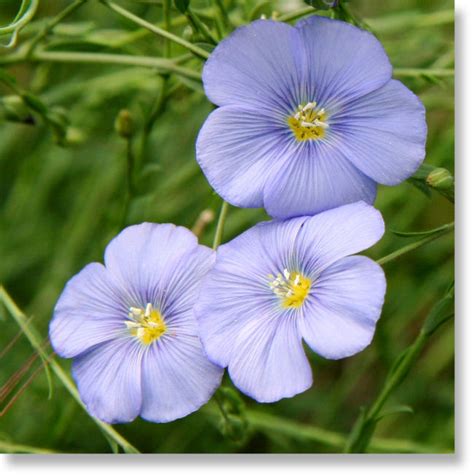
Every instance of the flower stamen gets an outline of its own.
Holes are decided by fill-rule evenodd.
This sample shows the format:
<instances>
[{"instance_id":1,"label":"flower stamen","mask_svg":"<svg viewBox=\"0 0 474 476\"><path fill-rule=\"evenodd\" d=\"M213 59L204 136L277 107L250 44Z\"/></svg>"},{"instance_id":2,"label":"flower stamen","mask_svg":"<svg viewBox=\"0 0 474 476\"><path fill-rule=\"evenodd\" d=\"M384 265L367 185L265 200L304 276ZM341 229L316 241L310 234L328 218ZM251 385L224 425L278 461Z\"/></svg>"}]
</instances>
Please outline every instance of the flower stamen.
<instances>
[{"instance_id":1,"label":"flower stamen","mask_svg":"<svg viewBox=\"0 0 474 476\"><path fill-rule=\"evenodd\" d=\"M325 130L329 127L326 121L327 117L326 112L324 108L317 108L317 104L314 100L313 102L309 102L304 106L300 104L295 114L288 117L288 123L297 140L300 141L320 139L325 136Z\"/></svg>"},{"instance_id":2,"label":"flower stamen","mask_svg":"<svg viewBox=\"0 0 474 476\"><path fill-rule=\"evenodd\" d=\"M161 337L166 332L167 327L159 311L154 308L151 303L148 303L145 309L142 308L130 307L128 316L130 320L126 320L125 325L132 335L137 337L143 344L148 345Z\"/></svg>"},{"instance_id":3,"label":"flower stamen","mask_svg":"<svg viewBox=\"0 0 474 476\"><path fill-rule=\"evenodd\" d=\"M290 272L286 269L284 269L283 274L279 273L275 276L271 274L268 276L270 280L269 285L274 294L280 298L282 307L287 308L299 308L304 302L311 288L311 280L300 273L294 271Z\"/></svg>"}]
</instances>

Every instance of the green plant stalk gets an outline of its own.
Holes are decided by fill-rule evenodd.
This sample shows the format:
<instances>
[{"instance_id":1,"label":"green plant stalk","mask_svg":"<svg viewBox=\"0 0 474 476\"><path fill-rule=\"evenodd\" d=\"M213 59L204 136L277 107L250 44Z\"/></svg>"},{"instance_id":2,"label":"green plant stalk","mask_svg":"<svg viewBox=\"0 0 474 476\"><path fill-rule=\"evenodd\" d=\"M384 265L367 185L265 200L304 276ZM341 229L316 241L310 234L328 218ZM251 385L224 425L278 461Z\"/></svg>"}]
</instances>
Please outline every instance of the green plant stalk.
<instances>
[{"instance_id":1,"label":"green plant stalk","mask_svg":"<svg viewBox=\"0 0 474 476\"><path fill-rule=\"evenodd\" d=\"M206 60L209 56L209 53L203 49L157 26L150 23L135 15L131 12L123 8L108 0L101 0L102 3L115 12L142 27L145 28L154 33L186 48L197 55L199 57Z\"/></svg>"},{"instance_id":2,"label":"green plant stalk","mask_svg":"<svg viewBox=\"0 0 474 476\"><path fill-rule=\"evenodd\" d=\"M253 410L247 409L245 415L248 422L253 429L264 432L278 433L289 437L298 441L303 441L312 442L324 445L334 449L340 450L344 447L346 439L344 434L323 429L315 426L292 421L278 416L269 414L258 410ZM368 449L372 452L377 453L449 453L451 450L437 448L402 439L383 438L377 437L370 442ZM215 417L223 412L216 406L209 405L202 410Z\"/></svg>"},{"instance_id":3,"label":"green plant stalk","mask_svg":"<svg viewBox=\"0 0 474 476\"><path fill-rule=\"evenodd\" d=\"M225 222L228 211L229 205L226 201L223 201L222 204L219 216L215 234L213 242L213 249L216 250L221 243L222 239Z\"/></svg>"},{"instance_id":4,"label":"green plant stalk","mask_svg":"<svg viewBox=\"0 0 474 476\"><path fill-rule=\"evenodd\" d=\"M393 75L399 77L421 77L425 76L444 77L454 77L455 70L449 68L443 69L417 68L393 68Z\"/></svg>"},{"instance_id":5,"label":"green plant stalk","mask_svg":"<svg viewBox=\"0 0 474 476\"><path fill-rule=\"evenodd\" d=\"M201 73L177 65L171 60L163 58L156 58L141 56L99 53L73 52L66 51L60 52L36 51L29 57L23 54L12 55L4 57L0 57L0 64L12 64L31 61L32 62L39 62L43 61L48 62L71 63L110 64L137 66L155 68L159 71L165 73L172 73L192 79L197 80L201 80Z\"/></svg>"},{"instance_id":6,"label":"green plant stalk","mask_svg":"<svg viewBox=\"0 0 474 476\"><path fill-rule=\"evenodd\" d=\"M426 13L421 13L408 15L399 13L379 18L370 18L366 19L366 23L373 29L379 33L393 33L407 30L407 28L412 28L431 27L454 23L455 16L453 9L449 9Z\"/></svg>"},{"instance_id":7,"label":"green plant stalk","mask_svg":"<svg viewBox=\"0 0 474 476\"><path fill-rule=\"evenodd\" d=\"M186 17L193 30L197 33L202 35L203 39L216 46L218 42L214 37L209 29L206 24L202 22L198 16L190 9L188 9L185 14Z\"/></svg>"},{"instance_id":8,"label":"green plant stalk","mask_svg":"<svg viewBox=\"0 0 474 476\"><path fill-rule=\"evenodd\" d=\"M154 124L159 117L164 111L168 97L174 92L174 89L168 86L170 81L168 77L162 77L159 92L153 103L150 111L143 127L140 140L140 148L136 157L135 163L136 165L136 170L140 171L143 167L145 156L146 146Z\"/></svg>"},{"instance_id":9,"label":"green plant stalk","mask_svg":"<svg viewBox=\"0 0 474 476\"><path fill-rule=\"evenodd\" d=\"M437 302L428 315L415 340L395 361L386 378L382 389L368 409L362 408L358 418L347 440L344 450L347 453L363 453L369 444L375 430L377 422L381 419L381 412L387 400L394 391L403 381L407 375L416 363L418 357L428 341L431 335L443 324L450 319L454 317L453 304L454 306L454 282L451 284L447 293L441 300Z\"/></svg>"},{"instance_id":10,"label":"green plant stalk","mask_svg":"<svg viewBox=\"0 0 474 476\"><path fill-rule=\"evenodd\" d=\"M38 44L38 43L42 41L54 27L71 14L86 2L88 0L76 0L70 4L63 10L50 20L45 26L31 41L28 47L27 52L28 57L34 50Z\"/></svg>"},{"instance_id":11,"label":"green plant stalk","mask_svg":"<svg viewBox=\"0 0 474 476\"><path fill-rule=\"evenodd\" d=\"M36 330L27 320L25 314L21 311L7 292L4 287L0 285L0 300L17 323L32 346L44 361L46 361L53 372L63 385L82 408L86 409L73 382L54 358L49 357L45 351L41 346L41 340ZM140 453L137 449L122 436L111 426L94 417L90 416L103 432L114 441L123 449L125 453Z\"/></svg>"},{"instance_id":12,"label":"green plant stalk","mask_svg":"<svg viewBox=\"0 0 474 476\"><path fill-rule=\"evenodd\" d=\"M4 440L0 440L0 453L6 453L13 454L17 453L40 454L53 454L58 453L52 450L24 445L12 443Z\"/></svg>"},{"instance_id":13,"label":"green plant stalk","mask_svg":"<svg viewBox=\"0 0 474 476\"><path fill-rule=\"evenodd\" d=\"M277 17L277 20L283 22L289 22L300 18L306 15L308 15L312 13L316 13L316 12L315 8L311 7L303 7L301 9L281 15Z\"/></svg>"},{"instance_id":14,"label":"green plant stalk","mask_svg":"<svg viewBox=\"0 0 474 476\"><path fill-rule=\"evenodd\" d=\"M388 376L381 391L367 411L363 408L347 440L344 450L345 453L364 453L369 445L381 411L388 398L404 379L416 362L419 355L427 342L428 337L422 330L413 344L407 349L395 371Z\"/></svg>"},{"instance_id":15,"label":"green plant stalk","mask_svg":"<svg viewBox=\"0 0 474 476\"><path fill-rule=\"evenodd\" d=\"M131 203L133 199L135 192L135 167L136 163L134 154L133 150L133 146L132 137L126 137L126 188L124 204L123 210L122 217L120 221L120 225L119 232L125 227L127 223L127 219Z\"/></svg>"},{"instance_id":16,"label":"green plant stalk","mask_svg":"<svg viewBox=\"0 0 474 476\"><path fill-rule=\"evenodd\" d=\"M454 222L447 225L443 230L436 234L431 235L413 243L407 245L377 260L377 264L384 265L387 263L395 260L407 253L408 253L420 247L445 235L450 232L454 229Z\"/></svg>"},{"instance_id":17,"label":"green plant stalk","mask_svg":"<svg viewBox=\"0 0 474 476\"><path fill-rule=\"evenodd\" d=\"M225 36L225 32L230 28L231 24L226 10L221 0L214 0L215 9L216 13L216 24L219 35L221 39Z\"/></svg>"},{"instance_id":18,"label":"green plant stalk","mask_svg":"<svg viewBox=\"0 0 474 476\"><path fill-rule=\"evenodd\" d=\"M163 0L163 20L164 28L167 32L171 32L171 0ZM171 58L171 42L169 39L165 38L164 53L165 58Z\"/></svg>"},{"instance_id":19,"label":"green plant stalk","mask_svg":"<svg viewBox=\"0 0 474 476\"><path fill-rule=\"evenodd\" d=\"M27 10L15 21L9 25L5 27L0 27L0 35L2 35L17 32L27 25L33 18L38 8L39 4L39 0L31 0L30 4ZM19 11L23 10L23 6L25 3L24 1Z\"/></svg>"},{"instance_id":20,"label":"green plant stalk","mask_svg":"<svg viewBox=\"0 0 474 476\"><path fill-rule=\"evenodd\" d=\"M367 414L367 418L371 420L377 417L388 398L396 387L401 383L409 371L415 363L417 358L426 344L428 337L423 330L419 334L414 343L409 347L408 351L404 356L401 363L397 368L395 372L389 376L383 387L381 392L371 406Z\"/></svg>"}]
</instances>

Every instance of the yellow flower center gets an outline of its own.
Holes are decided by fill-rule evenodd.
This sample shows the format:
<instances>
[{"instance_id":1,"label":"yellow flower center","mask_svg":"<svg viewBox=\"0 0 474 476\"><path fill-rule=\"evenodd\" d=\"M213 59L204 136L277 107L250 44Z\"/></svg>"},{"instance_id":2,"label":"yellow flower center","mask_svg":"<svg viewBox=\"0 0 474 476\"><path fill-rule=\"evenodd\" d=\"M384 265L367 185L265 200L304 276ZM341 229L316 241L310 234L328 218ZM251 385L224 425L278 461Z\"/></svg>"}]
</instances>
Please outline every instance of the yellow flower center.
<instances>
[{"instance_id":1,"label":"yellow flower center","mask_svg":"<svg viewBox=\"0 0 474 476\"><path fill-rule=\"evenodd\" d=\"M316 102L309 102L305 105L299 105L295 114L288 117L288 124L298 141L314 140L321 139L325 136L325 132L328 127L326 120L327 116L324 108L317 108Z\"/></svg>"},{"instance_id":2,"label":"yellow flower center","mask_svg":"<svg viewBox=\"0 0 474 476\"><path fill-rule=\"evenodd\" d=\"M270 280L269 285L272 290L281 300L281 304L283 308L299 308L304 302L311 288L311 280L300 273L294 271L290 273L286 268L283 273L284 274L278 273L276 277L273 275L269 275Z\"/></svg>"},{"instance_id":3,"label":"yellow flower center","mask_svg":"<svg viewBox=\"0 0 474 476\"><path fill-rule=\"evenodd\" d=\"M131 307L129 310L129 316L130 320L125 321L126 326L132 335L137 337L143 344L148 345L161 337L166 332L167 327L159 311L153 308L152 303L148 303L145 309L141 308Z\"/></svg>"}]
</instances>

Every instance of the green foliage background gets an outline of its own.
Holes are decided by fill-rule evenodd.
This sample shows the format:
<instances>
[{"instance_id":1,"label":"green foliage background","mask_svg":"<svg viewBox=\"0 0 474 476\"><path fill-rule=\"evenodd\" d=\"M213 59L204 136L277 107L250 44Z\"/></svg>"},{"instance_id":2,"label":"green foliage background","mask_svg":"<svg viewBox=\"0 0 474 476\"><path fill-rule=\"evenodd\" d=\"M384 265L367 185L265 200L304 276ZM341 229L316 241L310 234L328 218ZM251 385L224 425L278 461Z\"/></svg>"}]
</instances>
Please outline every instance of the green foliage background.
<instances>
[{"instance_id":1,"label":"green foliage background","mask_svg":"<svg viewBox=\"0 0 474 476\"><path fill-rule=\"evenodd\" d=\"M0 106L0 282L46 338L51 311L66 281L89 262L101 260L105 245L124 225L145 221L168 222L192 228L203 209L212 209L217 217L221 201L207 183L194 159L194 144L199 128L212 108L198 82L170 77L171 92L146 141L141 135L159 96L162 80L154 69L123 65L28 62L8 66L1 63L11 52L0 48L0 66L16 77L18 86L37 95L60 118L66 117L69 124L64 146L57 145L53 129L37 114L33 113L35 125L13 122L4 106ZM385 265L389 291L373 344L359 355L342 361L326 361L308 351L313 367L315 386L299 396L270 405L260 405L244 397L249 413L250 428L243 442L234 443L219 432L220 418L214 401L184 420L158 425L139 420L115 428L143 452L341 452L341 448L304 435L305 428L316 427L347 436L362 405L369 405L378 393L392 362L415 338L430 309L442 297L453 278L453 238L452 233ZM389 403L409 405L414 411L386 417L378 425L374 441L382 442L374 451L392 450L384 438L395 439L392 448L450 453L454 446L454 327L451 321L433 335L407 379L392 397ZM454 68L454 8L451 0L354 0L348 5L353 13L367 22L383 43L395 68ZM60 452L108 452L112 450L100 430L56 380L51 400L44 372L40 372L0 419L0 451L15 451L24 445ZM112 12L100 3L91 0L60 24L48 38L48 50L101 52L156 57L163 56L164 41ZM368 254L377 259L414 240L395 236L390 230L419 231L453 221L453 204L435 192L429 198L408 182L394 188L380 187L376 205L385 216L388 232ZM420 96L426 107L429 130L426 162L454 171L454 78L412 74L399 78ZM6 384L34 353L26 338L20 337L6 353L2 352L18 333L18 326L4 307L0 307L0 386ZM123 107L131 112L136 133L133 144L135 154L143 153L144 171L137 179L138 190L124 218L123 213L126 202L126 142L114 129L115 118ZM255 11L256 2L244 0L224 0L233 21L243 23L262 13L299 10L305 4L297 2L265 2ZM231 208L225 225L224 242L266 217L264 211ZM43 1L34 19L20 34L19 47L26 43L46 21L70 3L64 0ZM161 1L122 1L122 5L153 24L162 20ZM9 24L17 12L18 1L0 0L0 25ZM189 35L185 17L173 9L173 33ZM39 363L39 358L10 394L0 400L0 412ZM217 220L212 221L201 236L201 242L211 246ZM212 12L213 1L191 1L196 12ZM0 96L10 96L12 91L0 82ZM193 58L186 65L199 71L200 60ZM172 56L187 53L183 48L172 45ZM279 424L273 427L266 415L277 415Z\"/></svg>"}]
</instances>

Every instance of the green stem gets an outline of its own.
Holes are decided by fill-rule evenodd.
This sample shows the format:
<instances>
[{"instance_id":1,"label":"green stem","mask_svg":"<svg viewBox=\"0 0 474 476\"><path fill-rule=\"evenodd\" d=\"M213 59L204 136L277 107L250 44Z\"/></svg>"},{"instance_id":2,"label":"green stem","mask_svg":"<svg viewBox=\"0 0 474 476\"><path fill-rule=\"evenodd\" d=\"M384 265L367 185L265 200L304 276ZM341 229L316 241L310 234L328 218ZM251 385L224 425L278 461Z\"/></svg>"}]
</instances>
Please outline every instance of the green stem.
<instances>
[{"instance_id":1,"label":"green stem","mask_svg":"<svg viewBox=\"0 0 474 476\"><path fill-rule=\"evenodd\" d=\"M62 52L36 51L29 57L23 54L19 55L12 55L4 57L0 57L0 64L11 64L29 61L40 62L40 61L70 63L112 64L138 66L154 68L161 72L168 73L172 73L192 79L201 81L201 77L200 73L177 65L172 61L168 59L116 54L97 53L75 52L64 51Z\"/></svg>"},{"instance_id":2,"label":"green stem","mask_svg":"<svg viewBox=\"0 0 474 476\"><path fill-rule=\"evenodd\" d=\"M15 21L9 25L5 27L0 27L0 35L8 34L11 33L18 32L30 22L34 16L38 8L39 4L39 0L31 0L30 4L27 10ZM24 2L23 3L20 9L22 11Z\"/></svg>"},{"instance_id":3,"label":"green stem","mask_svg":"<svg viewBox=\"0 0 474 476\"><path fill-rule=\"evenodd\" d=\"M223 201L220 212L217 225L213 243L213 249L216 250L221 243L225 221L227 214L229 206L229 204L225 201Z\"/></svg>"},{"instance_id":4,"label":"green stem","mask_svg":"<svg viewBox=\"0 0 474 476\"><path fill-rule=\"evenodd\" d=\"M36 47L38 43L42 41L54 27L71 14L77 9L84 4L88 0L76 0L70 4L62 11L49 21L45 26L31 41L28 47L27 52L27 57L33 52Z\"/></svg>"},{"instance_id":5,"label":"green stem","mask_svg":"<svg viewBox=\"0 0 474 476\"><path fill-rule=\"evenodd\" d=\"M188 9L185 14L185 15L193 30L198 34L202 35L203 39L208 42L214 45L217 45L217 41L214 37L209 29L205 23L201 21L199 17L190 9Z\"/></svg>"},{"instance_id":6,"label":"green stem","mask_svg":"<svg viewBox=\"0 0 474 476\"><path fill-rule=\"evenodd\" d=\"M405 354L401 363L396 369L394 373L389 377L383 387L381 392L371 406L367 413L367 419L373 420L377 418L386 401L393 391L401 382L412 367L428 339L428 336L423 332L420 333L415 341L409 348L407 353Z\"/></svg>"},{"instance_id":7,"label":"green stem","mask_svg":"<svg viewBox=\"0 0 474 476\"><path fill-rule=\"evenodd\" d=\"M255 429L265 433L278 434L284 435L295 440L318 443L337 450L341 450L344 446L346 438L344 434L327 430L311 425L301 423L264 412L256 410L247 410L245 414L248 423ZM378 453L449 453L451 450L445 449L435 448L407 440L377 437L372 440L368 448L371 452ZM205 408L206 413L218 416L216 411L222 412L209 406Z\"/></svg>"},{"instance_id":8,"label":"green stem","mask_svg":"<svg viewBox=\"0 0 474 476\"><path fill-rule=\"evenodd\" d=\"M216 22L217 28L219 32L220 38L224 37L226 31L231 25L227 12L221 0L214 0L215 7L216 13Z\"/></svg>"},{"instance_id":9,"label":"green stem","mask_svg":"<svg viewBox=\"0 0 474 476\"><path fill-rule=\"evenodd\" d=\"M278 17L277 18L278 21L285 22L290 22L290 21L298 19L304 16L312 13L316 13L316 10L312 7L305 7L298 10L284 14Z\"/></svg>"},{"instance_id":10,"label":"green stem","mask_svg":"<svg viewBox=\"0 0 474 476\"><path fill-rule=\"evenodd\" d=\"M454 317L454 282L449 287L447 294L441 300L437 302L428 315L415 341L396 359L391 368L380 392L368 409L362 408L359 416L347 440L344 451L350 453L363 453L369 445L377 424L381 417L381 412L387 400L394 391L403 381L409 372L415 365L418 357L428 341L431 335L445 322Z\"/></svg>"},{"instance_id":11,"label":"green stem","mask_svg":"<svg viewBox=\"0 0 474 476\"><path fill-rule=\"evenodd\" d=\"M47 361L51 369L63 385L82 408L87 411L73 382L54 358L48 356L46 352L41 345L41 340L35 328L27 321L26 317L6 291L0 284L0 300L5 306L8 311L15 320L33 347L43 360ZM121 447L125 453L139 453L139 451L114 429L111 425L107 424L96 418L91 416L94 422L98 425L100 429Z\"/></svg>"},{"instance_id":12,"label":"green stem","mask_svg":"<svg viewBox=\"0 0 474 476\"><path fill-rule=\"evenodd\" d=\"M377 264L384 265L389 262L397 259L401 256L423 246L428 243L437 239L445 235L450 232L454 229L454 221L453 223L446 225L444 229L437 234L431 235L413 243L407 245L377 260Z\"/></svg>"},{"instance_id":13,"label":"green stem","mask_svg":"<svg viewBox=\"0 0 474 476\"><path fill-rule=\"evenodd\" d=\"M167 98L174 91L168 87L169 79L166 77L161 79L161 83L158 94L155 99L144 125L141 135L140 148L136 158L136 169L141 170L144 162L147 143L154 124L165 108Z\"/></svg>"},{"instance_id":14,"label":"green stem","mask_svg":"<svg viewBox=\"0 0 474 476\"><path fill-rule=\"evenodd\" d=\"M420 77L424 76L447 77L454 77L455 71L454 69L441 69L419 68L393 68L393 75L399 77Z\"/></svg>"},{"instance_id":15,"label":"green stem","mask_svg":"<svg viewBox=\"0 0 474 476\"><path fill-rule=\"evenodd\" d=\"M134 195L135 187L135 183L134 179L135 175L135 161L133 152L132 141L132 137L127 137L126 140L126 192L120 230L126 226L127 222L127 218L131 203Z\"/></svg>"},{"instance_id":16,"label":"green stem","mask_svg":"<svg viewBox=\"0 0 474 476\"><path fill-rule=\"evenodd\" d=\"M230 421L229 420L229 417L227 411L226 411L220 395L219 394L219 388L214 395L214 397L213 397L216 403L220 413L226 422Z\"/></svg>"},{"instance_id":17,"label":"green stem","mask_svg":"<svg viewBox=\"0 0 474 476\"><path fill-rule=\"evenodd\" d=\"M420 13L416 14L412 12L403 12L377 18L369 18L365 20L368 25L378 33L393 33L405 31L410 28L433 27L453 23L455 18L454 9L447 9L428 13Z\"/></svg>"},{"instance_id":18,"label":"green stem","mask_svg":"<svg viewBox=\"0 0 474 476\"><path fill-rule=\"evenodd\" d=\"M39 454L55 454L56 452L52 450L24 445L12 443L4 440L0 440L0 453L5 453L12 454L16 453Z\"/></svg>"},{"instance_id":19,"label":"green stem","mask_svg":"<svg viewBox=\"0 0 474 476\"><path fill-rule=\"evenodd\" d=\"M203 49L161 28L150 23L135 15L131 12L123 8L108 0L100 0L103 4L120 15L128 19L138 25L152 32L186 48L194 53L202 59L206 59L209 57L209 53Z\"/></svg>"},{"instance_id":20,"label":"green stem","mask_svg":"<svg viewBox=\"0 0 474 476\"><path fill-rule=\"evenodd\" d=\"M163 9L164 29L168 32L172 31L171 30L171 0L164 0L163 3ZM171 55L171 43L169 39L165 38L165 57L170 59Z\"/></svg>"}]
</instances>

